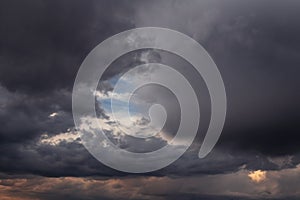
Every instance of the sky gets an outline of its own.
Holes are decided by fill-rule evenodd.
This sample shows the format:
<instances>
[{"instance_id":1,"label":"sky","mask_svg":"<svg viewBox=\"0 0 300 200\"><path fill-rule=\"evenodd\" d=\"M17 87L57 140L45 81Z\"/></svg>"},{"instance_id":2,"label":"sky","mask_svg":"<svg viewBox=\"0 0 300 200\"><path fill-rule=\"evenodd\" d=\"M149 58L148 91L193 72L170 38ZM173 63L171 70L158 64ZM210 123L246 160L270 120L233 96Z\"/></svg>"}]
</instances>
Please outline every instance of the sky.
<instances>
[{"instance_id":1,"label":"sky","mask_svg":"<svg viewBox=\"0 0 300 200\"><path fill-rule=\"evenodd\" d=\"M296 0L193 0L187 1L105 0L26 0L1 0L0 5L0 200L10 200L87 199L91 200L138 199L164 200L173 199L186 200L203 199L207 200L290 199L300 199L300 137L299 133L300 105L299 85L300 61L300 2ZM121 109L127 96L126 92L116 95L112 93L119 79L136 66L156 62L169 65L188 77L199 100L201 119L197 136L189 149L177 161L162 169L148 173L136 174L121 172L106 166L93 157L84 146L79 133L75 128L72 113L72 88L81 63L93 48L109 37L129 29L148 26L169 28L184 33L199 42L214 60L223 78L227 96L227 116L220 140L206 158L198 159L198 152L208 126L210 117L210 103L208 91L201 76L195 74L189 63L172 53L154 49L134 51L120 57L106 70L97 87L96 98L97 119L112 142L121 148L134 152L148 152L164 147L175 135L180 119L180 106L173 93L165 88L157 86L146 86L138 90L132 98L131 110L134 114L130 124ZM149 124L147 109L154 103L160 103L165 109L167 116L164 126L159 128L151 127L141 134L134 128ZM144 136L158 130L158 134L145 141L126 135L116 127L110 108L110 98L115 98L122 130ZM154 73L149 67L134 72L135 79L122 79L121 83L125 89L138 82L140 77Z\"/></svg>"}]
</instances>

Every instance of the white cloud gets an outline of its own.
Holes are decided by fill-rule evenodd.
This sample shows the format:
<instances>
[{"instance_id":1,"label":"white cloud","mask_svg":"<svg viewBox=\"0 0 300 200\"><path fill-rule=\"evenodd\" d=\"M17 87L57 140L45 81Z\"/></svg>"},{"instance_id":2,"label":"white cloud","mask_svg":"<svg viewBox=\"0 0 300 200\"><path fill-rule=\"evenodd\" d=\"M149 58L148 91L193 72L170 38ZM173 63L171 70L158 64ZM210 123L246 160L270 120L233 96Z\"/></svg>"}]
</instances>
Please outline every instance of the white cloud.
<instances>
[{"instance_id":1,"label":"white cloud","mask_svg":"<svg viewBox=\"0 0 300 200\"><path fill-rule=\"evenodd\" d=\"M81 142L77 140L80 138L78 137L80 137L78 133L74 131L69 131L71 132L62 133L52 136L50 136L46 133L41 136L40 139L40 144L47 144L55 146L61 144L59 143L64 142L71 143L76 141Z\"/></svg>"},{"instance_id":2,"label":"white cloud","mask_svg":"<svg viewBox=\"0 0 300 200\"><path fill-rule=\"evenodd\" d=\"M50 114L49 117L52 118L53 118L59 115L57 112L54 112Z\"/></svg>"}]
</instances>

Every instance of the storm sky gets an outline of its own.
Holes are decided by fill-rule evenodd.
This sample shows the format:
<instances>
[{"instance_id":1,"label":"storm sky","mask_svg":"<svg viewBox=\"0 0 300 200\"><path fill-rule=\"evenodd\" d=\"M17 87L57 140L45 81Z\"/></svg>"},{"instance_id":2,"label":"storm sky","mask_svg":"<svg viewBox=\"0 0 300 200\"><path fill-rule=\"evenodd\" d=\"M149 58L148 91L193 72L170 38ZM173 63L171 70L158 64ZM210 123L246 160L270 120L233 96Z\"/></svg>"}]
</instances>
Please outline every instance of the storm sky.
<instances>
[{"instance_id":1,"label":"storm sky","mask_svg":"<svg viewBox=\"0 0 300 200\"><path fill-rule=\"evenodd\" d=\"M129 1L77 0L46 0L42 1L28 0L1 0L0 5L0 199L6 200L91 199L153 199L157 200L178 199L210 199L214 200L239 199L300 199L300 138L299 132L300 107L299 80L300 68L300 2L296 0L279 1L263 0L221 0L179 1L172 0L159 1L133 0ZM160 136L143 142L116 132L107 103L116 82L123 74L137 65L156 62L170 65L188 77L200 100L201 114L200 128L193 144L181 158L169 166L155 172L140 174L131 174L117 171L102 164L91 155L84 147L74 124L72 113L72 89L78 69L89 52L108 37L129 29L148 26L168 28L179 31L193 38L202 45L214 60L222 76L226 89L228 105L225 124L221 137L212 152L203 159L198 159L198 152L210 119L209 95L201 76L196 75L189 63L173 54L159 50L149 49L129 53L116 60L105 73L98 85L97 102L96 108L98 116L110 139L122 148L137 152L145 152L157 149L165 145L178 129L180 110L174 95L164 88L156 87L146 87L137 92L139 96L133 101L144 105L158 102L166 108L168 118ZM147 118L137 118L135 123L149 123ZM142 69L136 76L151 72ZM121 101L123 97L119 95L117 100Z\"/></svg>"}]
</instances>

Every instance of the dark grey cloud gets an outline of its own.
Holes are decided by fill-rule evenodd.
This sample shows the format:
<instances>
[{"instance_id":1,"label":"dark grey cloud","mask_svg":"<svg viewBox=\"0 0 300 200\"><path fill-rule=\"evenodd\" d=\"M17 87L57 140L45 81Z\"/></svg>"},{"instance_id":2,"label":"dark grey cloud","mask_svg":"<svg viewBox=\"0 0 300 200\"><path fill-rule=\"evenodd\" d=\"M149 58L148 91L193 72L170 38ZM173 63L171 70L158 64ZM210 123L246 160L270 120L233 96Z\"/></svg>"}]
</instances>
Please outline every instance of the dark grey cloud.
<instances>
[{"instance_id":1,"label":"dark grey cloud","mask_svg":"<svg viewBox=\"0 0 300 200\"><path fill-rule=\"evenodd\" d=\"M185 33L199 41L213 58L222 74L227 93L228 103L227 121L219 144L234 147L238 151L258 151L266 154L277 155L292 154L299 151L299 130L298 126L300 105L298 88L300 83L298 78L299 70L299 38L300 28L298 23L300 3L293 1L243 1L230 0L226 1L193 1L187 2L171 1L157 2L157 4L147 3L138 10L136 20L138 26L160 26L174 29Z\"/></svg>"},{"instance_id":2,"label":"dark grey cloud","mask_svg":"<svg viewBox=\"0 0 300 200\"><path fill-rule=\"evenodd\" d=\"M6 89L0 86L1 95L0 106L1 106L0 113L0 121L1 125L0 130L0 143L5 143L16 142L21 143L35 138L43 133L47 133L51 135L66 131L69 128L73 126L73 122L70 107L70 92L64 90L49 92L47 96L40 95L32 96L22 93L18 93L10 92ZM57 117L51 119L50 115L55 112L59 113Z\"/></svg>"},{"instance_id":3,"label":"dark grey cloud","mask_svg":"<svg viewBox=\"0 0 300 200\"><path fill-rule=\"evenodd\" d=\"M21 144L2 144L0 148L4 154L0 158L1 162L0 169L3 172L10 174L15 174L21 177L27 174L39 175L49 177L74 176L74 177L91 176L99 176L110 177L114 175L124 176L124 174L115 171L101 164L95 159L91 155L84 147L83 145L76 142L69 143L64 141L56 145L44 144L36 144L36 141Z\"/></svg>"},{"instance_id":4,"label":"dark grey cloud","mask_svg":"<svg viewBox=\"0 0 300 200\"><path fill-rule=\"evenodd\" d=\"M273 5L267 4L268 0L261 3L254 3L240 10L236 16L228 18L213 31L210 39L214 43L206 42L207 48L211 52L221 71L227 88L229 112L226 125L223 136L223 144L230 143L239 150L255 150L265 154L274 155L283 155L292 154L299 151L299 126L298 128L300 106L299 102L300 96L297 91L300 83L296 74L299 74L299 58L297 55L299 51L299 39L296 35L300 34L300 29L296 22L297 10L300 6L299 3L289 1L284 3L276 2Z\"/></svg>"},{"instance_id":5,"label":"dark grey cloud","mask_svg":"<svg viewBox=\"0 0 300 200\"><path fill-rule=\"evenodd\" d=\"M93 47L111 35L133 27L130 17L132 14L132 8L128 7L126 1L120 2L116 5L114 1L84 1L80 0L72 1L65 0L61 1L42 1L38 2L30 0L26 2L14 0L12 1L2 1L0 7L1 11L0 44L0 79L2 84L10 90L24 90L36 93L45 93L54 89L59 89L64 88L71 89L78 69L84 58Z\"/></svg>"},{"instance_id":6,"label":"dark grey cloud","mask_svg":"<svg viewBox=\"0 0 300 200\"><path fill-rule=\"evenodd\" d=\"M299 16L300 3L296 1L240 1L234 0L214 1L95 1L87 0L21 1L0 1L0 168L0 172L25 176L29 174L54 177L67 176L97 176L104 177L129 176L126 174L117 172L102 165L91 156L79 141L63 141L56 145L38 143L45 132L51 137L74 129L71 111L71 91L77 71L82 61L92 48L108 37L129 28L147 26L160 26L174 29L187 34L201 43L213 58L219 68L224 80L228 99L228 112L224 130L216 147L207 158L201 160L197 158L197 152L209 121L209 101L207 91L201 77L194 75L193 71L187 70L190 66L184 61L164 52L150 50L148 61L169 64L183 73L190 79L200 99L203 113L198 138L186 154L172 165L157 172L146 174L146 176L190 177L196 175L233 173L243 169L254 170L258 169L271 170L294 167L300 163L300 141L298 124L300 117L299 72L300 35ZM113 63L100 84L99 89L106 92L113 90L113 85L108 81L119 76L134 66L143 63L140 59L142 51L130 53L131 59L127 55ZM173 197L170 193L157 196L162 199L235 199L232 197L213 197L194 194L177 194ZM179 123L175 110L165 129L172 135ZM282 166L274 160L291 156L291 160ZM98 111L101 117L107 118L100 104ZM53 193L46 195L41 199L53 199ZM170 106L167 101L170 97L161 99L166 106ZM59 113L55 118L48 117L53 113ZM80 199L77 194L69 199ZM154 142L150 146L162 145ZM137 148L148 148L140 144ZM163 94L157 91L156 95Z\"/></svg>"}]
</instances>

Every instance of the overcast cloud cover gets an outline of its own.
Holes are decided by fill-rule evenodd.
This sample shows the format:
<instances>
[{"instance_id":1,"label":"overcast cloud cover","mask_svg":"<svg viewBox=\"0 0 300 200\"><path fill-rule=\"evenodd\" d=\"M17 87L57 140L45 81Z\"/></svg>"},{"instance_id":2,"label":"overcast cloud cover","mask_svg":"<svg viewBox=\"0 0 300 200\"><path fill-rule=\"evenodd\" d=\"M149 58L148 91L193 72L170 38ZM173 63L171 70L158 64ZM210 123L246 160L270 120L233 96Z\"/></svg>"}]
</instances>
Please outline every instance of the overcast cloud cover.
<instances>
[{"instance_id":1,"label":"overcast cloud cover","mask_svg":"<svg viewBox=\"0 0 300 200\"><path fill-rule=\"evenodd\" d=\"M231 199L300 199L300 140L299 132L300 107L299 80L300 68L300 2L296 0L248 0L154 1L53 0L36 1L32 0L2 0L0 4L0 199L8 200L13 199L21 200L34 199L42 200L57 199ZM195 75L189 64L184 60L172 54L157 50L136 51L123 56L114 62L104 75L98 87L100 99L96 106L98 116L108 128L107 134L113 142L130 151L144 152L159 148L167 143L178 127L179 115L178 103L171 94L159 87L146 87L138 93L140 98L134 101L146 100L158 102L165 106L169 116L161 135L146 142L136 140L116 132L109 112L100 100L108 97L114 86L115 80L128 70L140 64L151 62L158 62L169 65L180 71L189 78L200 100L201 112L201 120L198 135L190 149L178 160L169 166L156 172L138 175L123 173L106 167L90 155L84 147L74 126L71 107L72 101L72 89L76 74L83 60L94 47L107 38L124 30L146 26L155 26L169 28L185 33L199 42L213 58L222 75L226 89L228 101L228 111L224 129L220 139L212 152L205 159L198 159L197 154L209 122L209 99L207 90L201 77ZM145 119L136 123L146 123Z\"/></svg>"}]
</instances>

